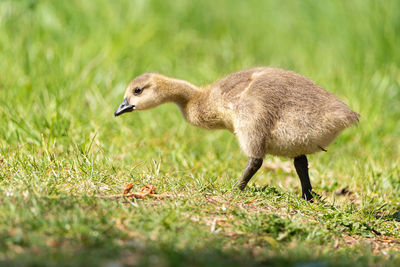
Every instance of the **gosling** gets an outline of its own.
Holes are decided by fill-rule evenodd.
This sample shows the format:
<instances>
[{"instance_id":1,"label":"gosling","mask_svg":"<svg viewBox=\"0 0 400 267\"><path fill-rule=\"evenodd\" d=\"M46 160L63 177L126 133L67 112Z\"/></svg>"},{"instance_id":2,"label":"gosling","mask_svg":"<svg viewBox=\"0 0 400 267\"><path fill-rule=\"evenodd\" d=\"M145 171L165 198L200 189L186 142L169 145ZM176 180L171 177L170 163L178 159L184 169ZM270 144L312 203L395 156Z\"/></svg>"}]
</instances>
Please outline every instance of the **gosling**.
<instances>
[{"instance_id":1,"label":"gosling","mask_svg":"<svg viewBox=\"0 0 400 267\"><path fill-rule=\"evenodd\" d=\"M306 155L322 151L335 139L342 130L358 122L359 114L351 110L348 106L304 76L291 71L269 67L257 67L230 74L214 83L203 88L198 87L186 81L171 78L155 73L146 73L135 78L127 87L123 101L114 114L116 116L136 110L143 110L150 109L167 102L173 102L178 106L186 121L195 126L207 129L227 129L236 136L243 151L249 158L243 173L237 182L239 190L243 190L249 181L262 165L263 159L266 154L293 158L296 171L300 179L302 190L302 199L313 200L313 194L308 172L308 161Z\"/></svg>"}]
</instances>

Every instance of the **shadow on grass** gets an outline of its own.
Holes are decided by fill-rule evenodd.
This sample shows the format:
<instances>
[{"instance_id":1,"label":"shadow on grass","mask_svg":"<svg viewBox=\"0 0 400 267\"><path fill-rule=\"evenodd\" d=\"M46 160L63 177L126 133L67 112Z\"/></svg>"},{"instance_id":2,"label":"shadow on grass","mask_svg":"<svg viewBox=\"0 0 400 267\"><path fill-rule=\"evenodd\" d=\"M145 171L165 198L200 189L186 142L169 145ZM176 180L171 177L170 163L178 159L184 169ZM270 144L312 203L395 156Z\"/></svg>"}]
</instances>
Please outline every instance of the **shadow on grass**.
<instances>
[{"instance_id":1,"label":"shadow on grass","mask_svg":"<svg viewBox=\"0 0 400 267\"><path fill-rule=\"evenodd\" d=\"M281 194L283 193L279 192L277 188L273 186L267 185L263 186L259 186L253 185L254 186L249 186L247 190L248 190L248 192L256 193L271 194L279 196L283 195Z\"/></svg>"},{"instance_id":2,"label":"shadow on grass","mask_svg":"<svg viewBox=\"0 0 400 267\"><path fill-rule=\"evenodd\" d=\"M367 252L359 253L362 248L344 249L333 253L320 248L311 249L303 246L289 249L275 249L267 245L263 248L224 248L216 246L215 242L206 242L204 246L195 248L179 248L179 244L174 244L154 242L154 244L147 244L129 239L122 244L110 243L102 243L95 247L75 249L68 248L67 250L50 248L40 250L36 248L6 259L0 260L0 266L125 266L248 266L285 266L308 267L341 266L368 266L385 262L387 266L396 266L399 262L397 257L375 256ZM386 261L391 258L393 261Z\"/></svg>"},{"instance_id":3,"label":"shadow on grass","mask_svg":"<svg viewBox=\"0 0 400 267\"><path fill-rule=\"evenodd\" d=\"M316 241L296 243L296 238L309 236L307 232L302 232L305 228L296 224L292 225L290 221L283 220L272 214L258 214L264 223L259 223L255 220L252 227L248 227L242 230L249 234L237 237L216 235L207 229L205 234L198 224L182 223L182 213L173 213L175 205L150 206L150 204L140 205L134 209L128 209L124 203L101 200L91 197L74 198L68 197L54 199L48 198L25 199L16 196L8 205L4 204L3 211L9 214L9 222L14 218L19 218L19 222L14 222L21 230L14 233L8 228L0 232L0 266L266 266L366 266L379 261L366 250L360 253L360 248L333 249L328 242L325 247ZM293 238L274 248L273 242L264 239L258 234L263 233L275 238L287 231ZM259 188L249 188L253 193L280 194L274 187L267 186ZM130 229L122 230L117 226L119 218L135 218L138 220L126 225ZM36 213L32 214L25 207L35 208ZM249 236L260 238L255 244ZM240 223L251 223L246 220L235 220ZM250 215L246 213L241 214L246 218ZM139 234L137 238L129 234ZM69 224L73 228L65 228ZM159 231L151 231L158 227ZM315 231L308 227L307 231ZM193 206L187 206L188 211Z\"/></svg>"},{"instance_id":4,"label":"shadow on grass","mask_svg":"<svg viewBox=\"0 0 400 267\"><path fill-rule=\"evenodd\" d=\"M153 246L143 246L143 244L132 242L132 244L121 246L115 246L87 249L83 249L76 251L49 250L44 252L38 253L31 252L27 253L23 253L9 259L0 261L0 266L300 266L316 267L331 266L366 266L371 264L375 257L365 254L361 256L356 252L344 253L340 253L336 255L330 255L326 254L317 256L313 255L316 251L296 250L285 252L271 251L258 255L253 251L245 249L240 251L231 249L211 248L206 246L200 249L191 249L187 248L179 249L169 245Z\"/></svg>"}]
</instances>

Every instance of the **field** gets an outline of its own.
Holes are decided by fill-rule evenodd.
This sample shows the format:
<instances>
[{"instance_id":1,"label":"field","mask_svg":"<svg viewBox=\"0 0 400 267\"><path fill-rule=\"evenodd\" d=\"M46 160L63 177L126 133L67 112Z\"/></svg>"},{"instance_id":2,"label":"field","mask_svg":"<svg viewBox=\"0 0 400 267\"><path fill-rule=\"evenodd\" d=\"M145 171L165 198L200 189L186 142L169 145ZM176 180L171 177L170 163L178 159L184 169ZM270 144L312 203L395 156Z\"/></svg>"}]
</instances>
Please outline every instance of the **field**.
<instances>
[{"instance_id":1,"label":"field","mask_svg":"<svg viewBox=\"0 0 400 267\"><path fill-rule=\"evenodd\" d=\"M283 1L133 1L123 0L111 1L1 0L0 8L0 265L7 266L261 266L400 266L400 259L400 2L395 0ZM300 184L290 159L267 156L261 169L243 193L234 189L234 184L248 160L241 152L234 136L226 131L205 131L186 124L175 104L166 104L149 111L135 112L116 118L112 114L122 100L126 85L137 75L151 71L186 80L198 85L206 85L231 72L250 67L263 65L285 68L301 73L336 95L361 115L359 126L348 129L324 152L309 156L311 180L315 191L323 197L313 204L300 199ZM135 192L147 184L154 184L157 193L169 194L169 198L111 199L104 196L120 194L127 183L133 183Z\"/></svg>"}]
</instances>

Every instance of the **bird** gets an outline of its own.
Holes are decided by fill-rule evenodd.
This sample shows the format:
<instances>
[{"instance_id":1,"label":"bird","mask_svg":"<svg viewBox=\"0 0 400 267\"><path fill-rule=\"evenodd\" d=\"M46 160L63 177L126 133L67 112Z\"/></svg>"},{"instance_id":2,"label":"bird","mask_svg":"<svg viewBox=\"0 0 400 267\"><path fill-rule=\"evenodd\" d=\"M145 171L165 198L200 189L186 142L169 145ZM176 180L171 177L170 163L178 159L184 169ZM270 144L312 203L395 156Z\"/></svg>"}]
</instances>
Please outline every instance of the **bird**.
<instances>
[{"instance_id":1,"label":"bird","mask_svg":"<svg viewBox=\"0 0 400 267\"><path fill-rule=\"evenodd\" d=\"M326 147L335 139L342 130L358 123L360 116L332 94L301 74L285 69L270 67L255 67L232 73L207 86L199 87L187 81L169 77L156 73L145 73L133 79L126 88L124 99L115 112L115 116L138 110L147 110L168 102L175 103L188 123L204 129L226 129L235 135L242 151L249 158L241 176L236 183L238 189L244 190L249 181L260 168L266 155L279 156L293 159L294 166L302 187L301 197L311 202L315 194L312 190L309 174L307 155L322 151L326 151Z\"/></svg>"}]
</instances>

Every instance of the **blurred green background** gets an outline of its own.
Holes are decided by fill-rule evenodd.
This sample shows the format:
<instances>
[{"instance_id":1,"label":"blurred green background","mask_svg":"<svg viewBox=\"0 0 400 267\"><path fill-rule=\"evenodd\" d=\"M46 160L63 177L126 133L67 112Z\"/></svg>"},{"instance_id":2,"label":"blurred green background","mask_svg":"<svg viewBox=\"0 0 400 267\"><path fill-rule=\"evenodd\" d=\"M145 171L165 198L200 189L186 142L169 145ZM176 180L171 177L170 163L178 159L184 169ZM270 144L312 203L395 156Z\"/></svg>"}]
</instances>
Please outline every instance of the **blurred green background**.
<instances>
[{"instance_id":1,"label":"blurred green background","mask_svg":"<svg viewBox=\"0 0 400 267\"><path fill-rule=\"evenodd\" d=\"M205 85L234 71L256 66L272 66L293 70L306 76L336 95L361 115L360 126L346 130L325 153L310 157L312 179L316 189L330 200L335 191L347 186L363 200L360 209L376 209L385 203L388 213L396 211L400 203L399 157L400 153L400 2L396 0L374 1L359 0L345 1L255 1L136 1L120 0L112 1L0 0L0 156L3 160L0 172L1 212L6 215L0 221L2 260L16 258L15 246L20 246L23 254L32 252L32 247L41 246L40 239L46 240L46 229L60 238L66 234L44 220L33 227L27 218L38 220L47 214L46 207L52 203L56 208L47 221L55 220L64 213L64 203L54 204L50 199L120 192L126 182L133 181L140 185L151 182L161 191L222 193L229 191L247 161L240 151L233 135L224 131L207 132L187 125L175 105L167 104L150 111L137 112L117 118L113 118L113 112L122 100L125 87L135 76L151 71L186 80L200 86ZM290 198L298 198L299 190L297 179L293 173L286 187L287 173L262 171L253 179L256 186L270 185ZM23 245L12 239L11 229L19 229L23 232L32 226L36 233L22 237ZM86 247L78 228L71 232L73 244ZM79 205L65 216L66 220L80 216ZM129 225L140 230L145 216ZM83 199L78 202L90 206L99 204L94 200ZM191 213L192 207L182 205L181 209ZM113 242L118 238L111 235L104 240ZM108 209L115 208L112 203L105 204L99 200ZM37 207L34 217L28 207ZM390 230L399 226L394 221Z\"/></svg>"}]
</instances>

